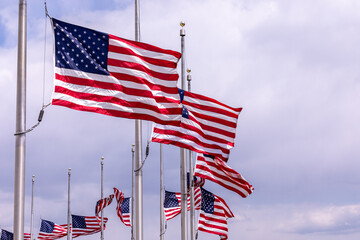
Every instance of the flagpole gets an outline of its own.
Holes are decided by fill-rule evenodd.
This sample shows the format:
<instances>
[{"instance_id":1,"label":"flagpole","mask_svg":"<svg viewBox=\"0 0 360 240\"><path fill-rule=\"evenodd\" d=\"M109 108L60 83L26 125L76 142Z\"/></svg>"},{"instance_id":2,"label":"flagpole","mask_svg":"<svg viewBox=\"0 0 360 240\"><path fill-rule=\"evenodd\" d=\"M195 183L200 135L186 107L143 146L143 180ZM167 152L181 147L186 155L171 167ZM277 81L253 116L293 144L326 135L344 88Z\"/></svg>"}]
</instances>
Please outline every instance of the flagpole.
<instances>
[{"instance_id":1,"label":"flagpole","mask_svg":"<svg viewBox=\"0 0 360 240\"><path fill-rule=\"evenodd\" d=\"M24 219L25 197L25 164L26 136L24 132L26 128L26 52L27 18L27 4L26 0L19 0L18 32L18 48L17 71L17 85L16 108L16 133L23 133L15 135L15 168L14 191L14 240L22 240L24 236Z\"/></svg>"},{"instance_id":2,"label":"flagpole","mask_svg":"<svg viewBox=\"0 0 360 240\"><path fill-rule=\"evenodd\" d=\"M104 157L101 157L101 198L99 199L103 199L103 169L104 161L103 163ZM101 214L101 240L105 239L104 238L103 225L103 209L102 207Z\"/></svg>"},{"instance_id":3,"label":"flagpole","mask_svg":"<svg viewBox=\"0 0 360 240\"><path fill-rule=\"evenodd\" d=\"M191 151L189 151L189 171L190 191L190 238L191 240L195 240L195 217L194 198L194 192L193 165L193 152ZM187 74L188 88L189 93L191 90L191 76L190 74L191 70L189 69L187 69L188 75Z\"/></svg>"},{"instance_id":4,"label":"flagpole","mask_svg":"<svg viewBox=\"0 0 360 240\"><path fill-rule=\"evenodd\" d=\"M132 175L131 173L132 181L132 187L131 204L131 240L134 240L134 169L134 160L135 148L134 150L135 145L133 143L132 145Z\"/></svg>"},{"instance_id":5,"label":"flagpole","mask_svg":"<svg viewBox=\"0 0 360 240\"><path fill-rule=\"evenodd\" d=\"M164 192L163 175L163 147L161 143L160 146L160 240L164 240Z\"/></svg>"},{"instance_id":6,"label":"flagpole","mask_svg":"<svg viewBox=\"0 0 360 240\"><path fill-rule=\"evenodd\" d=\"M186 151L183 147L180 150L180 170L181 192L181 240L187 240L188 235L187 216L187 169L186 164L187 166L186 155ZM181 55L182 53L181 62L181 87L184 91L185 89L185 28L184 30L185 23L181 21L180 25L181 27L180 31L181 41Z\"/></svg>"},{"instance_id":7,"label":"flagpole","mask_svg":"<svg viewBox=\"0 0 360 240\"><path fill-rule=\"evenodd\" d=\"M31 203L31 212L30 233L30 240L33 240L33 226L34 214L33 201L34 193L34 189L35 175L33 175L32 178L32 188Z\"/></svg>"},{"instance_id":8,"label":"flagpole","mask_svg":"<svg viewBox=\"0 0 360 240\"><path fill-rule=\"evenodd\" d=\"M68 171L68 204L67 221L67 240L71 240L71 236L70 227L71 221L70 204L70 186L71 172L71 168L69 168Z\"/></svg>"},{"instance_id":9,"label":"flagpole","mask_svg":"<svg viewBox=\"0 0 360 240\"><path fill-rule=\"evenodd\" d=\"M136 171L135 174L135 209L136 211L135 216L135 220L136 224L135 227L136 235L136 240L143 240L143 173L141 168L142 158L142 120L135 120L135 167ZM135 41L140 41L140 17L139 0L135 0Z\"/></svg>"}]
</instances>

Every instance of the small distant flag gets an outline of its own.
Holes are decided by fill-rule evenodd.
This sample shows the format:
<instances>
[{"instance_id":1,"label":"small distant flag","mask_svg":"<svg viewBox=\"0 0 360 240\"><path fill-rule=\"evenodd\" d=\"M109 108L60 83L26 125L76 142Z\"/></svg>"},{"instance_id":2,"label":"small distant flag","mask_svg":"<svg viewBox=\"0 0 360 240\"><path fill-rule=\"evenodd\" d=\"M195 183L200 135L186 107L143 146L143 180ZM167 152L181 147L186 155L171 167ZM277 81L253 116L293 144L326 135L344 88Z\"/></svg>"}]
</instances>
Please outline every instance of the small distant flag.
<instances>
[{"instance_id":1,"label":"small distant flag","mask_svg":"<svg viewBox=\"0 0 360 240\"><path fill-rule=\"evenodd\" d=\"M96 216L86 216L72 215L72 238L75 238L80 236L89 235L97 233L101 231L101 224L98 223L102 221L101 220L100 218ZM103 218L104 226L104 230L106 225L105 225L108 220L108 218Z\"/></svg>"},{"instance_id":2,"label":"small distant flag","mask_svg":"<svg viewBox=\"0 0 360 240\"><path fill-rule=\"evenodd\" d=\"M116 188L114 188L114 192L115 198L117 202L117 206L116 208L117 214L121 221L127 226L131 226L131 220L130 222L131 217L130 208L130 198L124 198L124 194Z\"/></svg>"},{"instance_id":3,"label":"small distant flag","mask_svg":"<svg viewBox=\"0 0 360 240\"><path fill-rule=\"evenodd\" d=\"M175 51L163 49L144 43L128 40L106 33L75 25L51 18L54 31L55 49L55 71L54 91L52 97L52 104L66 107L77 110L98 113L117 117L146 120L168 125L179 126L181 118L181 109L177 86L178 74L176 70L181 54Z\"/></svg>"},{"instance_id":4,"label":"small distant flag","mask_svg":"<svg viewBox=\"0 0 360 240\"><path fill-rule=\"evenodd\" d=\"M202 188L201 191L201 208L199 220L198 225L198 230L203 231L208 233L220 235L220 239L227 239L228 228L227 225L227 218L232 218L234 216L230 209L227 205L225 201L221 198Z\"/></svg>"},{"instance_id":5,"label":"small distant flag","mask_svg":"<svg viewBox=\"0 0 360 240\"><path fill-rule=\"evenodd\" d=\"M230 190L235 192L244 198L248 196L253 192L254 188L248 183L244 177L233 169L228 166L225 162L216 157L210 155L202 154L198 154L195 167L194 175L202 178L210 180Z\"/></svg>"},{"instance_id":6,"label":"small distant flag","mask_svg":"<svg viewBox=\"0 0 360 240\"><path fill-rule=\"evenodd\" d=\"M31 240L31 234L29 233L24 233L24 240Z\"/></svg>"},{"instance_id":7,"label":"small distant flag","mask_svg":"<svg viewBox=\"0 0 360 240\"><path fill-rule=\"evenodd\" d=\"M99 213L107 206L111 204L114 197L114 194L110 194L112 195L108 195L110 196L105 198L98 200L100 201L97 201L95 209L95 215L98 216L99 216Z\"/></svg>"},{"instance_id":8,"label":"small distant flag","mask_svg":"<svg viewBox=\"0 0 360 240\"><path fill-rule=\"evenodd\" d=\"M47 220L43 220L43 218L41 222L40 231L38 237L39 240L50 240L62 238L62 237L67 236L67 225L59 225Z\"/></svg>"},{"instance_id":9,"label":"small distant flag","mask_svg":"<svg viewBox=\"0 0 360 240\"><path fill-rule=\"evenodd\" d=\"M238 116L242 109L243 108L234 108L226 105L214 99L201 95L179 89L180 98L182 102L183 108L181 123L181 127L171 126L167 126L159 124L154 124L154 127L151 141L165 144L169 144L188 149L200 153L210 154L218 157L225 161L227 161L231 149L234 145Z\"/></svg>"}]
</instances>

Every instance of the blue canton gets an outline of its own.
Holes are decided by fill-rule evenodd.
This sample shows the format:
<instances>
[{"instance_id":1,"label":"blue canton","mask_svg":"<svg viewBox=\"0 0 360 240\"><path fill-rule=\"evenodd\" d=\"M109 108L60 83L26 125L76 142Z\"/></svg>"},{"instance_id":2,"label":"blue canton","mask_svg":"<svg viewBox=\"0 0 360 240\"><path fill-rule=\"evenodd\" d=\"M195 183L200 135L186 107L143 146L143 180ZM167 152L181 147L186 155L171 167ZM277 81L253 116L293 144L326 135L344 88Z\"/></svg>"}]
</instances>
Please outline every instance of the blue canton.
<instances>
[{"instance_id":1,"label":"blue canton","mask_svg":"<svg viewBox=\"0 0 360 240\"><path fill-rule=\"evenodd\" d=\"M2 231L1 233L1 237L0 239L3 240L13 240L13 233L10 232L5 230L0 230Z\"/></svg>"},{"instance_id":2,"label":"blue canton","mask_svg":"<svg viewBox=\"0 0 360 240\"><path fill-rule=\"evenodd\" d=\"M164 206L166 208L178 207L180 206L179 203L178 199L176 197L175 193L171 192L165 191L165 195Z\"/></svg>"},{"instance_id":3,"label":"blue canton","mask_svg":"<svg viewBox=\"0 0 360 240\"><path fill-rule=\"evenodd\" d=\"M107 75L109 75L107 68L107 58L109 37L107 34L72 24L66 23L53 18L53 23L55 39L55 65L60 68L64 68L77 70L85 72Z\"/></svg>"},{"instance_id":4,"label":"blue canton","mask_svg":"<svg viewBox=\"0 0 360 240\"><path fill-rule=\"evenodd\" d=\"M79 228L86 229L86 226L85 217L83 216L72 215L72 222L73 228Z\"/></svg>"},{"instance_id":5,"label":"blue canton","mask_svg":"<svg viewBox=\"0 0 360 240\"><path fill-rule=\"evenodd\" d=\"M45 220L42 220L40 230L42 232L48 233L52 233L54 228L54 224L55 225L53 222Z\"/></svg>"},{"instance_id":6,"label":"blue canton","mask_svg":"<svg viewBox=\"0 0 360 240\"><path fill-rule=\"evenodd\" d=\"M122 213L128 213L130 212L129 208L130 210L130 198L124 198L123 203L122 201L121 209Z\"/></svg>"},{"instance_id":7,"label":"blue canton","mask_svg":"<svg viewBox=\"0 0 360 240\"><path fill-rule=\"evenodd\" d=\"M182 117L189 119L189 113L187 109L183 106L182 109Z\"/></svg>"},{"instance_id":8,"label":"blue canton","mask_svg":"<svg viewBox=\"0 0 360 240\"><path fill-rule=\"evenodd\" d=\"M202 210L206 213L214 214L214 205L215 199L214 195L210 192L202 188L201 189L201 210Z\"/></svg>"},{"instance_id":9,"label":"blue canton","mask_svg":"<svg viewBox=\"0 0 360 240\"><path fill-rule=\"evenodd\" d=\"M178 89L180 97L180 103L182 103L184 98L185 91L181 89Z\"/></svg>"}]
</instances>

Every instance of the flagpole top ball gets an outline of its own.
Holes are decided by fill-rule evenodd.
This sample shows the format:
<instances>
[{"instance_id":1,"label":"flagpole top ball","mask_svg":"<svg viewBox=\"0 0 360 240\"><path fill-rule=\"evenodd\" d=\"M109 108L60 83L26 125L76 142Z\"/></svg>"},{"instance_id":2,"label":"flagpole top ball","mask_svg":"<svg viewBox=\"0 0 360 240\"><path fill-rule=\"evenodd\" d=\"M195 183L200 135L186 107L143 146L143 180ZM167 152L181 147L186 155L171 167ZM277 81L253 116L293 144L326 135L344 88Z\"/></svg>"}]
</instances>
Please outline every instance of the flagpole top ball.
<instances>
[{"instance_id":1,"label":"flagpole top ball","mask_svg":"<svg viewBox=\"0 0 360 240\"><path fill-rule=\"evenodd\" d=\"M190 73L191 73L191 69L187 69L187 72Z\"/></svg>"},{"instance_id":2,"label":"flagpole top ball","mask_svg":"<svg viewBox=\"0 0 360 240\"><path fill-rule=\"evenodd\" d=\"M70 176L71 170L71 168L68 169L68 173Z\"/></svg>"},{"instance_id":3,"label":"flagpole top ball","mask_svg":"<svg viewBox=\"0 0 360 240\"><path fill-rule=\"evenodd\" d=\"M184 27L185 26L185 22L183 21L181 21L180 24L181 27Z\"/></svg>"},{"instance_id":4,"label":"flagpole top ball","mask_svg":"<svg viewBox=\"0 0 360 240\"><path fill-rule=\"evenodd\" d=\"M104 159L104 157L101 157L102 162Z\"/></svg>"}]
</instances>

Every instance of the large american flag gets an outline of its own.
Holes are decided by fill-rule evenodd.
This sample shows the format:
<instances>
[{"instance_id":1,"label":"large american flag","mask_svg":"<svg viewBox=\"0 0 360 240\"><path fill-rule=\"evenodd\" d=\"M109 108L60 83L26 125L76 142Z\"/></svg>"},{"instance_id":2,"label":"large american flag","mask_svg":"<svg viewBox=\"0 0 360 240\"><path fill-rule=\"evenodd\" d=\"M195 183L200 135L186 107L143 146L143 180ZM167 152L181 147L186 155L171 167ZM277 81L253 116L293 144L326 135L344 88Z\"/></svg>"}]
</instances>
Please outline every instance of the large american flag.
<instances>
[{"instance_id":1,"label":"large american flag","mask_svg":"<svg viewBox=\"0 0 360 240\"><path fill-rule=\"evenodd\" d=\"M148 44L128 40L109 34L71 24L52 18L55 41L55 73L54 92L52 96L52 104L83 111L94 112L117 117L146 120L168 125L180 126L181 109L177 86L178 75L176 68L181 54L175 51L162 49Z\"/></svg>"},{"instance_id":2,"label":"large american flag","mask_svg":"<svg viewBox=\"0 0 360 240\"><path fill-rule=\"evenodd\" d=\"M175 217L181 213L181 193L177 192L170 192L165 190L164 209L165 217L167 221ZM200 187L195 187L194 192L194 204L195 210L199 210L200 209L201 201L201 192ZM188 211L190 210L190 196L188 193L187 199L187 203Z\"/></svg>"},{"instance_id":3,"label":"large american flag","mask_svg":"<svg viewBox=\"0 0 360 240\"><path fill-rule=\"evenodd\" d=\"M117 214L121 221L127 226L131 226L131 220L130 222L131 217L130 208L130 198L125 198L123 193L119 190L116 188L114 188L114 192L115 198L117 202L117 206L116 208Z\"/></svg>"},{"instance_id":4,"label":"large american flag","mask_svg":"<svg viewBox=\"0 0 360 240\"><path fill-rule=\"evenodd\" d=\"M99 217L95 216L86 216L72 215L72 238L75 238L81 236L94 234L100 232L101 232L101 220ZM108 218L103 218L104 226L104 230L106 226L107 225L105 225L108 220Z\"/></svg>"},{"instance_id":5,"label":"large american flag","mask_svg":"<svg viewBox=\"0 0 360 240\"><path fill-rule=\"evenodd\" d=\"M13 233L10 232L6 230L2 229L1 228L0 235L0 240L13 240Z\"/></svg>"},{"instance_id":6,"label":"large american flag","mask_svg":"<svg viewBox=\"0 0 360 240\"><path fill-rule=\"evenodd\" d=\"M242 109L243 108L234 108L226 105L214 99L198 94L181 90L179 90L180 97L183 105L183 111L180 127L163 125L159 124L154 124L154 127L151 141L166 144L170 144L200 153L210 154L218 157L225 161L228 159L230 150L234 145L235 136L238 116Z\"/></svg>"},{"instance_id":7,"label":"large american flag","mask_svg":"<svg viewBox=\"0 0 360 240\"><path fill-rule=\"evenodd\" d=\"M40 229L39 236L38 234L38 239L43 240L50 240L62 238L62 237L67 236L67 225L59 225L47 220L43 220L42 218Z\"/></svg>"},{"instance_id":8,"label":"large american flag","mask_svg":"<svg viewBox=\"0 0 360 240\"><path fill-rule=\"evenodd\" d=\"M197 158L195 168L194 175L202 178L210 180L230 190L235 192L244 198L248 196L253 192L254 188L247 181L243 176L236 171L230 167L223 161L216 157L210 155L202 154L197 154Z\"/></svg>"},{"instance_id":9,"label":"large american flag","mask_svg":"<svg viewBox=\"0 0 360 240\"><path fill-rule=\"evenodd\" d=\"M221 198L202 188L201 191L201 209L198 224L198 230L214 234L220 235L220 239L227 239L228 228L227 225L227 218L235 217L234 216L230 209L227 205L225 201Z\"/></svg>"},{"instance_id":10,"label":"large american flag","mask_svg":"<svg viewBox=\"0 0 360 240\"><path fill-rule=\"evenodd\" d=\"M109 197L104 198L97 201L95 208L95 215L98 216L99 216L99 213L107 206L111 204L114 197L114 194L110 194L112 195L109 195Z\"/></svg>"}]
</instances>

